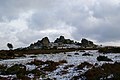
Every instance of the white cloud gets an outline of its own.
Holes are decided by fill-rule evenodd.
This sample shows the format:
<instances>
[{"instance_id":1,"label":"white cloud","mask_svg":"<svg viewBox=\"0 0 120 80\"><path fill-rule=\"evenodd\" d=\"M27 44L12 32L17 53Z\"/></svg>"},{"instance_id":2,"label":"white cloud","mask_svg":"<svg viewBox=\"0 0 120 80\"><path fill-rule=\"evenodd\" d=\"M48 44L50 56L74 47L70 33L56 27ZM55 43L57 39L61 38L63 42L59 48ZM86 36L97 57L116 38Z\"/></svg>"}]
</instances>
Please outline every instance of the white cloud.
<instances>
[{"instance_id":1,"label":"white cloud","mask_svg":"<svg viewBox=\"0 0 120 80\"><path fill-rule=\"evenodd\" d=\"M40 39L45 36L48 36L52 42L56 37L59 37L60 35L64 35L68 38L71 38L79 41L82 37L88 38L89 39L94 40L98 43L102 43L106 44L108 43L112 45L115 43L115 45L117 45L116 43L120 41L119 32L120 29L119 24L120 26L119 20L120 22L120 0L23 0L25 1L21 0L18 1L14 0L10 0L4 1L6 0L1 0L0 7L0 41L2 41L0 44L0 49L4 49L6 48L6 44L7 42L11 42L16 46L14 47L26 46L35 41L38 39Z\"/></svg>"}]
</instances>

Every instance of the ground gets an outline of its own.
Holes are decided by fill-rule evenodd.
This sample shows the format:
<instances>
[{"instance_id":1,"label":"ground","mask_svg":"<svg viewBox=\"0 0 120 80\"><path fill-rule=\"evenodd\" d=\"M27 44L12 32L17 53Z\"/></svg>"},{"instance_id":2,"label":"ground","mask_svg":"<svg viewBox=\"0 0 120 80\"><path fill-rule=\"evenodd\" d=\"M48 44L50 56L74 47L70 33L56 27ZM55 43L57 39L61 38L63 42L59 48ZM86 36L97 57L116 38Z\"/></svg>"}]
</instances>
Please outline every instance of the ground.
<instances>
[{"instance_id":1,"label":"ground","mask_svg":"<svg viewBox=\"0 0 120 80\"><path fill-rule=\"evenodd\" d=\"M93 80L88 76L93 74L90 74L90 69L92 73L93 68L95 70L97 70L101 65L102 67L104 63L107 67L107 64L111 64L108 66L112 66L115 65L116 67L119 66L120 58L120 54L118 53L112 53L104 54L100 53L96 50L86 50L85 52L83 51L79 51L67 52L52 54L41 54L33 55L35 54L28 55L28 54L23 57L18 57L14 59L8 59L2 60L0 61L0 65L2 65L6 66L5 69L6 71L3 72L7 72L11 67L13 70L17 67L18 72L17 72L13 74L11 72L13 71L8 71L10 72L9 74L1 73L0 77L4 80L4 78L9 80L10 79L19 78L23 79L23 77L31 80L32 79L47 80L45 79L58 80L82 80L86 80L84 79ZM106 56L110 59L113 61L99 61L98 62L97 57L101 55L102 56ZM25 71L24 74L19 74L19 69L21 72L21 70ZM107 77L115 77L113 76L115 75L110 73ZM89 55L82 55L84 54L91 54ZM18 65L14 66L15 64L19 64ZM0 70L0 72L1 72L4 70ZM118 62L117 64L114 62ZM100 75L101 76L104 72ZM106 67L102 68L105 69L105 68ZM100 70L102 70L101 67ZM95 79L97 79L96 76ZM21 68L22 65L22 70ZM4 69L3 66L2 68ZM18 67L19 66L21 67ZM118 74L119 76L119 73ZM102 77L101 78L102 80Z\"/></svg>"}]
</instances>

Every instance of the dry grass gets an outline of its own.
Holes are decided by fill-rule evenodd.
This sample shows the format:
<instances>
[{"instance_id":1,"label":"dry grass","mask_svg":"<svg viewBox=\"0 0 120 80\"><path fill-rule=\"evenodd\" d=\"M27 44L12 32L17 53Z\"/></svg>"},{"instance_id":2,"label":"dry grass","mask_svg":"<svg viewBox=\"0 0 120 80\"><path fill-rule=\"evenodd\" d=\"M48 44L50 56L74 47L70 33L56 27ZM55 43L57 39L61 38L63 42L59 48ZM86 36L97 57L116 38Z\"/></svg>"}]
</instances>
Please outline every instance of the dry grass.
<instances>
[{"instance_id":1,"label":"dry grass","mask_svg":"<svg viewBox=\"0 0 120 80\"><path fill-rule=\"evenodd\" d=\"M83 69L84 67L88 68L93 67L93 65L87 62L83 62L85 63L82 63L76 67L78 69L76 70Z\"/></svg>"},{"instance_id":2,"label":"dry grass","mask_svg":"<svg viewBox=\"0 0 120 80\"><path fill-rule=\"evenodd\" d=\"M107 80L107 77L111 74L115 75L114 76L114 77L110 79L112 80L120 80L120 63L117 63L117 62L113 64L107 64L109 63L104 64L100 67L96 67L95 69L95 67L87 71L84 75L87 79L88 80L100 80L98 79L102 78Z\"/></svg>"}]
</instances>

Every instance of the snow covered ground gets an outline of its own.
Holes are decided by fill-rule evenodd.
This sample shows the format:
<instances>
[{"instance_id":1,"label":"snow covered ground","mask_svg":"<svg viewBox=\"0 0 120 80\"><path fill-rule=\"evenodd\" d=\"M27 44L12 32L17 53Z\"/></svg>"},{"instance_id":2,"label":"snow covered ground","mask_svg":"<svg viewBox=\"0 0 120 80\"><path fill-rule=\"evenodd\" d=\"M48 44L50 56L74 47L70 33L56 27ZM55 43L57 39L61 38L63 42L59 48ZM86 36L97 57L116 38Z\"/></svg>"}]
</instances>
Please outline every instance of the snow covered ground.
<instances>
[{"instance_id":1,"label":"snow covered ground","mask_svg":"<svg viewBox=\"0 0 120 80\"><path fill-rule=\"evenodd\" d=\"M68 64L72 64L76 65L86 61L93 64L95 63L102 64L100 63L105 63L105 61L101 62L97 61L97 59L96 58L100 55L109 56L107 57L111 59L115 62L116 61L120 62L120 54L118 53L114 54L116 53L112 54L113 53L105 54L101 54L96 51L98 50L86 50L86 52L68 52L62 53L50 54L46 54L32 55L26 55L26 57L22 57L14 59L10 59L2 60L1 59L0 64L12 65L13 64L24 64L30 62L35 59L42 60L43 61L50 60L54 61L67 60ZM81 55L85 53L88 53L94 55L92 56L83 56ZM78 53L78 55L74 54L77 53Z\"/></svg>"},{"instance_id":2,"label":"snow covered ground","mask_svg":"<svg viewBox=\"0 0 120 80\"><path fill-rule=\"evenodd\" d=\"M99 51L95 50L87 50L84 52L79 52L81 51L73 52L58 53L54 54L47 54L31 55L26 55L26 57L22 57L14 59L1 60L0 63L1 64L3 64L9 66L16 64L22 64L27 65L25 66L29 69L33 69L37 67L33 65L32 66L28 65L25 64L32 61L35 59L44 61L51 60L57 62L61 60L65 60L68 62L62 65L59 65L57 69L55 71L51 72L50 71L46 77L51 78L56 78L58 80L68 80L72 78L73 76L78 75L79 72L80 74L80 72L74 70L75 68L75 67L84 62L89 62L87 63L93 64L97 63L98 65L102 65L104 63L113 63L117 61L118 62L120 62L120 54L118 53L114 54L116 53L112 54L113 53L105 54L101 54L97 52ZM108 57L109 58L113 60L113 62L100 61L102 62L97 61L97 59L96 59L99 55L103 55ZM64 67L68 65L74 65L74 66L67 69L65 70L69 71L65 74L61 76L61 72L60 74L61 71L65 71L64 68ZM92 55L90 56L83 56L81 55L85 53L88 53ZM82 72L83 73L88 70L88 68L83 68L85 69L81 70L81 74Z\"/></svg>"}]
</instances>

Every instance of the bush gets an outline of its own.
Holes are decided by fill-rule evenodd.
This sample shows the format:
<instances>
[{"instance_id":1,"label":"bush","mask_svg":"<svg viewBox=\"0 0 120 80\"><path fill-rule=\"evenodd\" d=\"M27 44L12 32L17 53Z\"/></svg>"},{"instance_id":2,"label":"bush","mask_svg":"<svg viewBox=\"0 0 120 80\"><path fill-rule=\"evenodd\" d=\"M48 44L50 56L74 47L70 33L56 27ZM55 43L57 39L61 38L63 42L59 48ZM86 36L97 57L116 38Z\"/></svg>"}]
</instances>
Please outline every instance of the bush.
<instances>
[{"instance_id":1,"label":"bush","mask_svg":"<svg viewBox=\"0 0 120 80\"><path fill-rule=\"evenodd\" d=\"M99 52L104 53L120 53L120 47L103 47L105 48L101 48L97 51Z\"/></svg>"}]
</instances>

